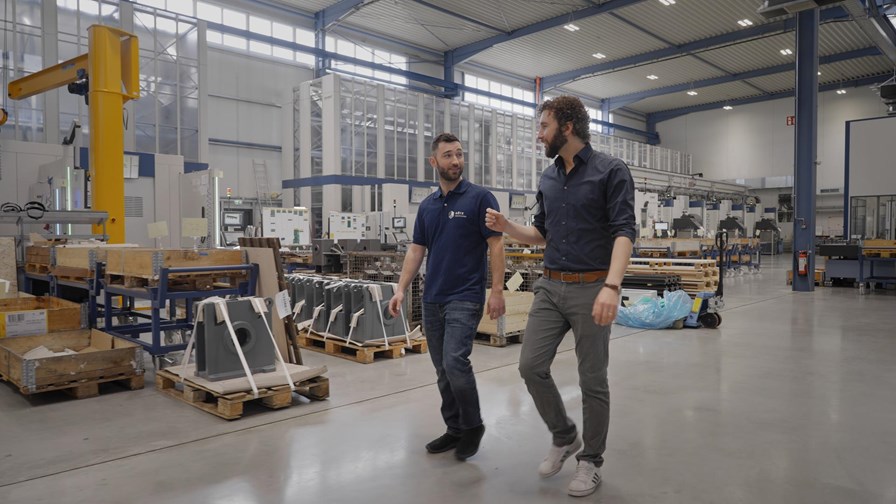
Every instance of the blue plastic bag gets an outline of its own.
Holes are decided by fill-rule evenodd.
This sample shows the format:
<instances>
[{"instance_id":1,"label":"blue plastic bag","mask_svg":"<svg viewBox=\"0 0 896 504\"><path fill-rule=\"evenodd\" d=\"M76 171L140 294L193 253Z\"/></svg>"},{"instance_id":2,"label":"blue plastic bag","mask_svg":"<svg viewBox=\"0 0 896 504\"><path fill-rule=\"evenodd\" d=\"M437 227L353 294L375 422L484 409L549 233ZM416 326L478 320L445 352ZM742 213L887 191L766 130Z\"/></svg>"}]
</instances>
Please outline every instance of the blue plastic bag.
<instances>
[{"instance_id":1,"label":"blue plastic bag","mask_svg":"<svg viewBox=\"0 0 896 504\"><path fill-rule=\"evenodd\" d=\"M689 295L683 290L676 291L664 291L662 298L644 299L630 307L620 307L616 320L619 324L631 327L650 329L660 329L672 326L675 321L684 318L690 313L693 302Z\"/></svg>"}]
</instances>

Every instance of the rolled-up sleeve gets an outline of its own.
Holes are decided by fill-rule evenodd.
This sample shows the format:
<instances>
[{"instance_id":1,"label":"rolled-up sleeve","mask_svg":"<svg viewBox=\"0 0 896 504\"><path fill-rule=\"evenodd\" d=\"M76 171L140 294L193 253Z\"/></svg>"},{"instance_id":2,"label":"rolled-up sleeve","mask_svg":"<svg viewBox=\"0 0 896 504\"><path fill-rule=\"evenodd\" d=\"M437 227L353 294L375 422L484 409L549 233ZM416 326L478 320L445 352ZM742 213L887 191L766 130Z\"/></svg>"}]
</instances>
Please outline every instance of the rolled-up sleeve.
<instances>
[{"instance_id":1,"label":"rolled-up sleeve","mask_svg":"<svg viewBox=\"0 0 896 504\"><path fill-rule=\"evenodd\" d=\"M545 211L543 201L543 195L539 186L539 189L536 194L536 202L538 210L533 217L533 225L546 240L547 238L547 230L545 224Z\"/></svg>"},{"instance_id":2,"label":"rolled-up sleeve","mask_svg":"<svg viewBox=\"0 0 896 504\"><path fill-rule=\"evenodd\" d=\"M610 233L614 239L620 236L626 236L634 243L636 236L636 225L634 203L634 183L629 168L620 160L616 160L609 173L606 198L609 216Z\"/></svg>"}]
</instances>

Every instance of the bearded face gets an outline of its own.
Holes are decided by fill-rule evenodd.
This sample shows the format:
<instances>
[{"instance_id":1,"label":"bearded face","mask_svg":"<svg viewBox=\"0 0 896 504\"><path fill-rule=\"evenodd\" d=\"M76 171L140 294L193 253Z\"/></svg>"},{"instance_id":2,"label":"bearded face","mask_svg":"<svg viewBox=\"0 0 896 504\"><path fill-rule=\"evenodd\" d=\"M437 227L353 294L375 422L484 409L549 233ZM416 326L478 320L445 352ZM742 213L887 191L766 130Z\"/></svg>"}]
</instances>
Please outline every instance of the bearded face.
<instances>
[{"instance_id":1,"label":"bearded face","mask_svg":"<svg viewBox=\"0 0 896 504\"><path fill-rule=\"evenodd\" d=\"M460 179L464 170L464 154L460 142L452 142L439 144L439 148L433 155L430 161L432 166L438 171L440 179L449 182L454 182Z\"/></svg>"}]
</instances>

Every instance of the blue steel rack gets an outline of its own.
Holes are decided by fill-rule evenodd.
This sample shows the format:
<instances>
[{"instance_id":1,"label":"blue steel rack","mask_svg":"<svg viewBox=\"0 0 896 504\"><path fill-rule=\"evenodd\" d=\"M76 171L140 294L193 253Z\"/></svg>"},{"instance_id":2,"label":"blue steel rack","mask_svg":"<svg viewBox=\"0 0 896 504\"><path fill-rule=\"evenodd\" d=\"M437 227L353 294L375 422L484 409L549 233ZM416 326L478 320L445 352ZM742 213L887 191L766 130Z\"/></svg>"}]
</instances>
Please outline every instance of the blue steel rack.
<instances>
[{"instance_id":1,"label":"blue steel rack","mask_svg":"<svg viewBox=\"0 0 896 504\"><path fill-rule=\"evenodd\" d=\"M185 329L193 327L193 302L198 299L216 296L254 296L258 277L258 264L250 264L196 267L160 268L158 286L134 288L111 284L98 279L102 284L104 307L111 307L114 294L127 298L127 306L132 308L134 299L145 299L151 302L149 313L133 310L117 312L111 309L104 309L104 331L130 340L141 345L155 359L168 353L186 349L186 343L168 344L163 345L161 341L161 331ZM241 282L235 287L220 288L200 291L172 291L168 289L168 276L176 274L228 272L245 270L249 273L247 281ZM140 323L113 325L113 315L126 315L151 321ZM177 319L176 304L177 299L184 299L186 304L185 318ZM151 332L151 342L140 340L139 335ZM160 314L168 303L168 318L163 320ZM93 290L95 296L99 289Z\"/></svg>"}]
</instances>

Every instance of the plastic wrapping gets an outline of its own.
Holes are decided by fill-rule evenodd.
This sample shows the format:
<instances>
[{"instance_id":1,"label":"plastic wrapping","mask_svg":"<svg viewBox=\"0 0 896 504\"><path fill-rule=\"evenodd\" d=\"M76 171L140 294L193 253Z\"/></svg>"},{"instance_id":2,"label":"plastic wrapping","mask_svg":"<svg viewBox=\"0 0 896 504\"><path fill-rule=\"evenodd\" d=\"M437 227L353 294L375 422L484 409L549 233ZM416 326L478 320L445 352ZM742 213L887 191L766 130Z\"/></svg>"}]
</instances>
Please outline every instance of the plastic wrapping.
<instances>
[{"instance_id":1,"label":"plastic wrapping","mask_svg":"<svg viewBox=\"0 0 896 504\"><path fill-rule=\"evenodd\" d=\"M631 307L620 307L615 323L631 327L650 329L660 329L672 326L675 321L687 317L694 302L684 290L664 291L662 298L651 299L645 298Z\"/></svg>"}]
</instances>

